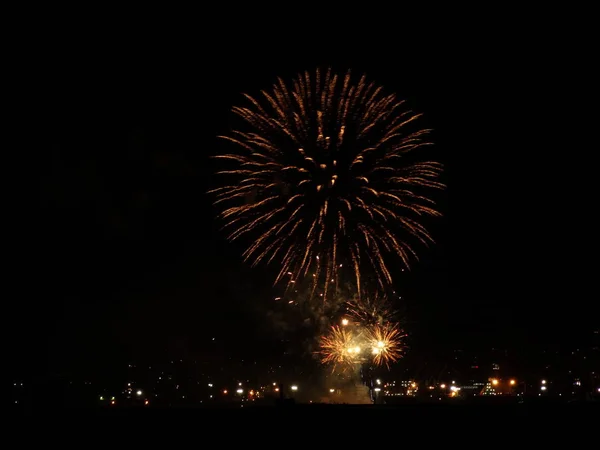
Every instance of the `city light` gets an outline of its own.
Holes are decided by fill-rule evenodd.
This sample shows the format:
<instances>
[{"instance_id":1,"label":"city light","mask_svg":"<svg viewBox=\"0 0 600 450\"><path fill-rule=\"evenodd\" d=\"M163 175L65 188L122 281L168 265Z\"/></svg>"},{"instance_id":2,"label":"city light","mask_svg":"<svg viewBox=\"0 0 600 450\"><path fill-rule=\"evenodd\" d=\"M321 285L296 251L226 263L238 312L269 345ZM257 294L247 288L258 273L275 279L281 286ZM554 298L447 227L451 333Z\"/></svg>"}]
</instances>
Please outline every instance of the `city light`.
<instances>
[{"instance_id":1,"label":"city light","mask_svg":"<svg viewBox=\"0 0 600 450\"><path fill-rule=\"evenodd\" d=\"M510 385L515 385L516 381L513 379L510 380Z\"/></svg>"},{"instance_id":2,"label":"city light","mask_svg":"<svg viewBox=\"0 0 600 450\"><path fill-rule=\"evenodd\" d=\"M498 386L499 381L497 379L493 379L492 381L492 385L496 386L497 384Z\"/></svg>"},{"instance_id":3,"label":"city light","mask_svg":"<svg viewBox=\"0 0 600 450\"><path fill-rule=\"evenodd\" d=\"M141 396L142 395L142 391L140 390L139 390L136 392L137 396Z\"/></svg>"},{"instance_id":4,"label":"city light","mask_svg":"<svg viewBox=\"0 0 600 450\"><path fill-rule=\"evenodd\" d=\"M545 386L541 386L541 390L544 391L548 388Z\"/></svg>"},{"instance_id":5,"label":"city light","mask_svg":"<svg viewBox=\"0 0 600 450\"><path fill-rule=\"evenodd\" d=\"M545 380L541 380L541 384L544 385L546 384L546 380L544 379Z\"/></svg>"},{"instance_id":6,"label":"city light","mask_svg":"<svg viewBox=\"0 0 600 450\"><path fill-rule=\"evenodd\" d=\"M239 394L242 394L244 392L243 389L240 388L239 390L238 388L236 392Z\"/></svg>"},{"instance_id":7,"label":"city light","mask_svg":"<svg viewBox=\"0 0 600 450\"><path fill-rule=\"evenodd\" d=\"M291 388L292 391L296 391L298 390L298 386L294 385L292 385Z\"/></svg>"},{"instance_id":8,"label":"city light","mask_svg":"<svg viewBox=\"0 0 600 450\"><path fill-rule=\"evenodd\" d=\"M332 388L330 389L329 390L330 393L334 393L335 391L336 390Z\"/></svg>"},{"instance_id":9,"label":"city light","mask_svg":"<svg viewBox=\"0 0 600 450\"><path fill-rule=\"evenodd\" d=\"M343 326L347 326L349 322L348 319L345 318L341 320L343 321L341 322Z\"/></svg>"}]
</instances>

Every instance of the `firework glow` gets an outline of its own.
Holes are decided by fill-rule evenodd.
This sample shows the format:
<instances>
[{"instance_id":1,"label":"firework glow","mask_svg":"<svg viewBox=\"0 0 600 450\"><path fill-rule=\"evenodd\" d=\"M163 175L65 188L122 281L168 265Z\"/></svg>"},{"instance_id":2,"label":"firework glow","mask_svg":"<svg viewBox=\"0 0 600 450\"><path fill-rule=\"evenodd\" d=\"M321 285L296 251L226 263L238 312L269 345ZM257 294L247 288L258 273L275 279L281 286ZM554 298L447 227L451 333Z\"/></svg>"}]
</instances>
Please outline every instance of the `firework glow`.
<instances>
[{"instance_id":1,"label":"firework glow","mask_svg":"<svg viewBox=\"0 0 600 450\"><path fill-rule=\"evenodd\" d=\"M402 355L403 350L402 343L402 338L405 336L397 325L389 325L376 325L368 330L369 335L368 340L372 349L373 363L379 366L385 364L389 369L389 364L398 360Z\"/></svg>"},{"instance_id":2,"label":"firework glow","mask_svg":"<svg viewBox=\"0 0 600 450\"><path fill-rule=\"evenodd\" d=\"M386 300L380 297L375 297L371 299L354 301L347 303L348 316L341 319L339 325L335 325L330 328L328 333L322 336L318 353L322 364L332 365L334 371L338 368L344 370L358 364L371 363L376 366L388 366L402 357L404 350L403 339L406 335L397 323L391 321L393 314Z\"/></svg>"},{"instance_id":3,"label":"firework glow","mask_svg":"<svg viewBox=\"0 0 600 450\"><path fill-rule=\"evenodd\" d=\"M323 364L332 366L333 371L339 368L344 370L356 364L372 363L377 366L387 365L388 369L390 364L401 358L403 354L403 339L405 335L396 324L376 325L365 327L355 324L353 325L332 326L328 334L321 337L320 349L319 354Z\"/></svg>"},{"instance_id":4,"label":"firework glow","mask_svg":"<svg viewBox=\"0 0 600 450\"><path fill-rule=\"evenodd\" d=\"M235 151L215 157L232 166L218 172L228 178L224 185L212 191L229 239L248 242L243 257L252 264L277 262L280 268L274 283L287 279L288 286L298 278L310 276L323 285L325 299L332 283L337 283L340 270L349 270L361 291L361 272L368 270L381 287L392 282L392 275L387 262L388 255L397 254L405 266L416 256L408 240L428 244L432 239L422 222L422 217L439 215L428 192L444 187L438 180L441 170L440 163L420 161L415 151L429 145L427 138L430 130L418 127L419 114L406 109L403 102L362 76L354 83L350 73L338 75L329 69L324 71L305 72L287 84L281 79L268 91L255 98L246 95L247 106L234 107L233 111L244 124L222 139L234 144Z\"/></svg>"}]
</instances>

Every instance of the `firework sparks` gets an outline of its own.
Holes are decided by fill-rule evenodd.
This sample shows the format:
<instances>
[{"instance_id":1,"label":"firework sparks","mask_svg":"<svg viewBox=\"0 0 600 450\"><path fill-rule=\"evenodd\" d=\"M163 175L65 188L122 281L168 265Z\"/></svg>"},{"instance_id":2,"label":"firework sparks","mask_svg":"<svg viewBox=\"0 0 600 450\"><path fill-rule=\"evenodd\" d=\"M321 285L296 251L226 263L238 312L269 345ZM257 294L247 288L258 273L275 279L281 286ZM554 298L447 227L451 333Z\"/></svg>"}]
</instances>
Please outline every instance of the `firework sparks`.
<instances>
[{"instance_id":1,"label":"firework sparks","mask_svg":"<svg viewBox=\"0 0 600 450\"><path fill-rule=\"evenodd\" d=\"M346 307L349 314L356 321L365 325L373 325L391 322L396 313L392 308L386 297L376 295L374 296L363 296L360 298L347 302Z\"/></svg>"},{"instance_id":2,"label":"firework sparks","mask_svg":"<svg viewBox=\"0 0 600 450\"><path fill-rule=\"evenodd\" d=\"M353 364L360 353L361 349L354 342L352 334L345 329L338 326L331 327L329 335L322 336L321 341L321 349L319 353L321 354L321 360L323 364L333 364L334 368L338 365L342 365Z\"/></svg>"},{"instance_id":3,"label":"firework sparks","mask_svg":"<svg viewBox=\"0 0 600 450\"><path fill-rule=\"evenodd\" d=\"M390 323L381 324L353 322L343 318L341 326L332 326L328 335L322 336L319 354L323 364L332 364L334 372L337 366L342 366L342 370L357 364L361 364L369 361L378 366L385 365L389 368L390 364L398 360L403 355L403 338L406 336L396 324Z\"/></svg>"},{"instance_id":4,"label":"firework sparks","mask_svg":"<svg viewBox=\"0 0 600 450\"><path fill-rule=\"evenodd\" d=\"M402 338L405 336L397 326L390 324L384 325L375 325L368 330L369 334L369 342L372 352L374 365L381 365L385 364L388 368L390 363L397 361L402 355Z\"/></svg>"},{"instance_id":5,"label":"firework sparks","mask_svg":"<svg viewBox=\"0 0 600 450\"><path fill-rule=\"evenodd\" d=\"M393 95L384 94L381 87L366 81L365 75L352 84L350 73L340 77L329 70L303 73L288 86L280 79L269 92L262 90L262 98L256 99L246 95L249 105L232 109L244 121L247 131L236 130L222 138L236 145L235 153L215 156L233 165L220 173L231 178L229 183L212 191L230 240L245 238L249 243L243 257L253 263L278 261L281 265L275 283L291 272L296 277L314 276L315 281L324 280L324 298L331 280L336 280L344 262L353 273L360 292L360 274L366 267L373 268L375 277L381 286L393 280L384 255L398 254L406 266L415 255L411 246L396 232L402 230L417 241L428 243L432 239L421 222L421 217L439 215L427 194L431 188L443 188L438 179L442 166L433 162L419 162L408 154L428 144L426 138L430 130L414 128L419 115L403 109L403 103Z\"/></svg>"}]
</instances>

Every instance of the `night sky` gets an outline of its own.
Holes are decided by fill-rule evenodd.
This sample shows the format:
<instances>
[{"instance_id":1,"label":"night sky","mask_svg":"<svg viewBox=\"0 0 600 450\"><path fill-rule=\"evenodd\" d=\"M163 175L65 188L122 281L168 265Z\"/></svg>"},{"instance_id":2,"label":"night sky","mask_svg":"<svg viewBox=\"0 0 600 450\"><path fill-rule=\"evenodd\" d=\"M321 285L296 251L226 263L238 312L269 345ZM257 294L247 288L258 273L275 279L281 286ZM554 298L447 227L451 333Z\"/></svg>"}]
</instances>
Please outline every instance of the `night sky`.
<instances>
[{"instance_id":1,"label":"night sky","mask_svg":"<svg viewBox=\"0 0 600 450\"><path fill-rule=\"evenodd\" d=\"M585 94L572 71L563 68L578 59L557 53L554 43L540 38L522 40L502 29L483 34L484 29L400 30L395 27L339 27L315 36L302 36L308 25L288 25L294 37L248 24L243 28L226 20L181 26L154 21L139 32L116 36L110 26L91 36L81 30L61 33L61 38L38 40L33 75L35 120L27 131L42 169L39 185L39 214L32 223L23 280L13 301L14 351L20 369L47 373L106 369L135 358L206 357L239 341L235 351L242 356L257 352L268 358L271 334L254 305L270 301L271 272L262 269L252 270L241 262L240 249L224 241L206 192L215 182L209 156L219 152L218 134L226 132L231 120L230 107L241 102L241 92L253 93L270 86L278 75L287 80L299 71L326 66L363 73L408 101L413 110L425 113L425 123L434 129L435 155L446 165L445 181L449 187L439 199L445 218L429 224L438 245L420 251L421 259L410 273L397 277L407 303L402 305L415 350L432 356L444 349L501 347L533 355L542 344L576 342L579 333L597 323L598 304L582 285L592 275L591 222L579 217L585 205L593 206L584 194L592 168L581 162L590 148L576 142L577 134L569 132L573 112Z\"/></svg>"}]
</instances>

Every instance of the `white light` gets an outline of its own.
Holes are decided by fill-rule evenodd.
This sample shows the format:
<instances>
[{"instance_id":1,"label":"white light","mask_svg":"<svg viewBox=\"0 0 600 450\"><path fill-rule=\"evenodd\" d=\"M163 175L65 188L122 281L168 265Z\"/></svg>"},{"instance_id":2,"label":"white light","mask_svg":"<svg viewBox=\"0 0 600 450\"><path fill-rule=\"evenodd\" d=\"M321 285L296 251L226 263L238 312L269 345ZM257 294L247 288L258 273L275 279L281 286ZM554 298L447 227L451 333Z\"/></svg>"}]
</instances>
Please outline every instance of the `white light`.
<instances>
[{"instance_id":1,"label":"white light","mask_svg":"<svg viewBox=\"0 0 600 450\"><path fill-rule=\"evenodd\" d=\"M239 394L242 394L243 393L243 389L237 389L237 391L235 391Z\"/></svg>"},{"instance_id":2,"label":"white light","mask_svg":"<svg viewBox=\"0 0 600 450\"><path fill-rule=\"evenodd\" d=\"M541 389L543 391L545 391L547 389L546 386L542 386Z\"/></svg>"},{"instance_id":3,"label":"white light","mask_svg":"<svg viewBox=\"0 0 600 450\"><path fill-rule=\"evenodd\" d=\"M214 386L212 385L214 384L210 383L209 382L208 387L212 387L211 388Z\"/></svg>"},{"instance_id":4,"label":"white light","mask_svg":"<svg viewBox=\"0 0 600 450\"><path fill-rule=\"evenodd\" d=\"M381 384L381 380L379 379L377 379L376 382L378 385Z\"/></svg>"},{"instance_id":5,"label":"white light","mask_svg":"<svg viewBox=\"0 0 600 450\"><path fill-rule=\"evenodd\" d=\"M379 388L375 388L374 390L375 392L379 392L382 390Z\"/></svg>"},{"instance_id":6,"label":"white light","mask_svg":"<svg viewBox=\"0 0 600 450\"><path fill-rule=\"evenodd\" d=\"M296 391L298 390L298 386L294 385L292 385L291 388L292 391Z\"/></svg>"},{"instance_id":7,"label":"white light","mask_svg":"<svg viewBox=\"0 0 600 450\"><path fill-rule=\"evenodd\" d=\"M329 389L330 394L331 393L334 393L335 391L335 389ZM600 391L600 388L599 389Z\"/></svg>"},{"instance_id":8,"label":"white light","mask_svg":"<svg viewBox=\"0 0 600 450\"><path fill-rule=\"evenodd\" d=\"M546 380L541 380L541 384L545 385L546 384Z\"/></svg>"},{"instance_id":9,"label":"white light","mask_svg":"<svg viewBox=\"0 0 600 450\"><path fill-rule=\"evenodd\" d=\"M139 390L135 393L139 396L143 395L142 394L142 392L143 391Z\"/></svg>"}]
</instances>

